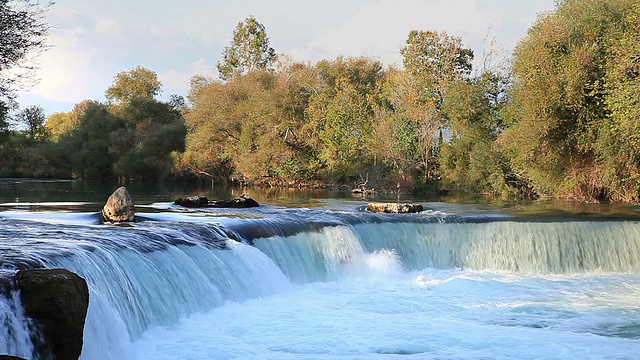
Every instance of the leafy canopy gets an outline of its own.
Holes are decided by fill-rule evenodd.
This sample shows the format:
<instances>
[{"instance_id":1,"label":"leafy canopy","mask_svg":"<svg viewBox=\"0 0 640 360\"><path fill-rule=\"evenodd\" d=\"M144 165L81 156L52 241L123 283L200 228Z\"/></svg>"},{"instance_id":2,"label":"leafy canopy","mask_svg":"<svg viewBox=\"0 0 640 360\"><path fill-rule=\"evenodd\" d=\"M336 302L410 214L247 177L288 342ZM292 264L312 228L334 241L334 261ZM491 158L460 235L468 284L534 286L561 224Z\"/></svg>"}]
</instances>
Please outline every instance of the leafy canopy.
<instances>
[{"instance_id":1,"label":"leafy canopy","mask_svg":"<svg viewBox=\"0 0 640 360\"><path fill-rule=\"evenodd\" d=\"M142 98L152 99L161 92L162 86L155 72L139 65L129 70L120 72L115 75L111 86L105 91L105 96L108 100L117 104L128 103L137 97Z\"/></svg>"},{"instance_id":2,"label":"leafy canopy","mask_svg":"<svg viewBox=\"0 0 640 360\"><path fill-rule=\"evenodd\" d=\"M224 59L216 64L221 79L227 81L238 75L243 75L253 70L267 68L276 58L276 54L274 49L270 47L270 42L264 26L260 23L251 15L243 22L239 22L236 28L233 32L233 39L230 45L224 48L222 55Z\"/></svg>"}]
</instances>

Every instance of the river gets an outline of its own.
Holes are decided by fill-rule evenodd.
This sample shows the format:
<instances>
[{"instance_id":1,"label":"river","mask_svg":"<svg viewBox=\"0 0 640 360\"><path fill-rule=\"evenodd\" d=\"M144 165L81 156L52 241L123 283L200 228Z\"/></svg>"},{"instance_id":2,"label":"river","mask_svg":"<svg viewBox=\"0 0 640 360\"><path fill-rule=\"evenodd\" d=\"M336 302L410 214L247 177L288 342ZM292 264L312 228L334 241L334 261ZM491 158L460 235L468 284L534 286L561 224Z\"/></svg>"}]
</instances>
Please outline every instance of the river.
<instances>
[{"instance_id":1,"label":"river","mask_svg":"<svg viewBox=\"0 0 640 360\"><path fill-rule=\"evenodd\" d=\"M0 276L9 276L18 268L63 267L82 275L88 282L91 295L81 359L484 359L638 359L640 347L640 213L635 206L549 201L527 202L476 197L402 198L424 204L426 211L416 214L396 215L367 213L364 207L369 199L353 198L348 192L294 191L279 189L239 189L131 183L128 187L137 205L137 221L131 228L99 225L99 209L116 185L70 181L0 180ZM0 352L34 358L28 323L20 309L19 293L0 298L0 317L5 325L0 331ZM240 195L244 191L263 204L255 209L187 209L172 205L173 198L197 193L214 199Z\"/></svg>"}]
</instances>

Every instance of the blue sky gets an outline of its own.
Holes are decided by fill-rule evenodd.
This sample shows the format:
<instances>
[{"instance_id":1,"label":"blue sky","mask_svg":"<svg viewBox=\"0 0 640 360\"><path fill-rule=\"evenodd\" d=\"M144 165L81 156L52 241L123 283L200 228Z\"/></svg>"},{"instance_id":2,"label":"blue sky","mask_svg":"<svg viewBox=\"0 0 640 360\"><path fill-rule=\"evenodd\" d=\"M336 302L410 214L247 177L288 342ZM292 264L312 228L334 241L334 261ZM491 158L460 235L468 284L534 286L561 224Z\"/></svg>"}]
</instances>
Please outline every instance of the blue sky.
<instances>
[{"instance_id":1,"label":"blue sky","mask_svg":"<svg viewBox=\"0 0 640 360\"><path fill-rule=\"evenodd\" d=\"M48 41L52 47L38 58L40 69L37 74L40 81L36 86L22 92L18 100L21 106L42 105L47 113L71 110L74 104L85 99L104 100L104 93L116 73L140 65L155 71L164 85L163 95L176 94L186 96L190 77L197 74L218 77L214 66L220 60L223 47L229 44L235 24L251 15L263 24L277 53L291 56L294 60L314 62L339 56L368 56L389 64L401 65L400 49L411 30L436 30L462 37L464 44L474 49L478 65L482 56L484 39L495 39L507 57L540 13L553 10L555 0L324 0L320 1L292 0L193 0L171 1L131 0L91 1L81 0L57 0L46 17L53 26Z\"/></svg>"}]
</instances>

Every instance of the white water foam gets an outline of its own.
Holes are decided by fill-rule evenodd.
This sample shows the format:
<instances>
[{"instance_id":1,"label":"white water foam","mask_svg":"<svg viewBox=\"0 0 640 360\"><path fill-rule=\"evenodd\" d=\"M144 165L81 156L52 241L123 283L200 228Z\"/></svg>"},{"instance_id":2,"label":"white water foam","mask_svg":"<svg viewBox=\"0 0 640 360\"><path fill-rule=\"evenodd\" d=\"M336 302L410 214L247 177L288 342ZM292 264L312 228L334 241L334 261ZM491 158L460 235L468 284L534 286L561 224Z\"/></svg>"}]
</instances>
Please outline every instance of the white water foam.
<instances>
[{"instance_id":1,"label":"white water foam","mask_svg":"<svg viewBox=\"0 0 640 360\"><path fill-rule=\"evenodd\" d=\"M451 270L430 270L383 277L372 266L374 276L368 278L356 276L330 282L299 285L283 293L239 303L235 302L181 321L178 326L153 328L134 344L141 359L396 359L605 359L635 359L640 351L640 310L637 306L640 279L637 275L533 277L505 274Z\"/></svg>"}]
</instances>

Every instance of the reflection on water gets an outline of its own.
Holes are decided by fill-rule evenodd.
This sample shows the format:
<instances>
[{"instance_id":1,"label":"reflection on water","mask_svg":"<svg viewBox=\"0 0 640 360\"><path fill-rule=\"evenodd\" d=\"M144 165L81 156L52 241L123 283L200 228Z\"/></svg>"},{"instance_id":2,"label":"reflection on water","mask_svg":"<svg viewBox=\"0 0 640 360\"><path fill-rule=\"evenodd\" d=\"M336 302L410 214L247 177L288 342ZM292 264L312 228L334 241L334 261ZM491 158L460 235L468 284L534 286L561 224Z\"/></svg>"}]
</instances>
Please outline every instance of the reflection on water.
<instances>
[{"instance_id":1,"label":"reflection on water","mask_svg":"<svg viewBox=\"0 0 640 360\"><path fill-rule=\"evenodd\" d=\"M136 182L129 182L125 184L135 203L139 205L167 202L171 202L177 198L195 195L205 196L212 200L233 198L245 193L262 203L286 207L310 207L325 206L341 209L346 205L351 208L363 205L368 201L394 202L398 200L396 194L352 195L348 188L334 189L297 189L257 187L238 187L218 185L213 186L209 183L190 184ZM533 219L578 219L625 218L636 219L640 218L640 207L626 204L607 204L585 203L568 200L554 200L520 201L515 199L474 194L453 193L448 195L421 195L417 196L401 195L399 201L404 202L417 202L427 204L428 208L453 214L508 215ZM99 211L108 197L120 184L114 181L68 180L16 179L0 179L0 211L7 209L81 211Z\"/></svg>"}]
</instances>

